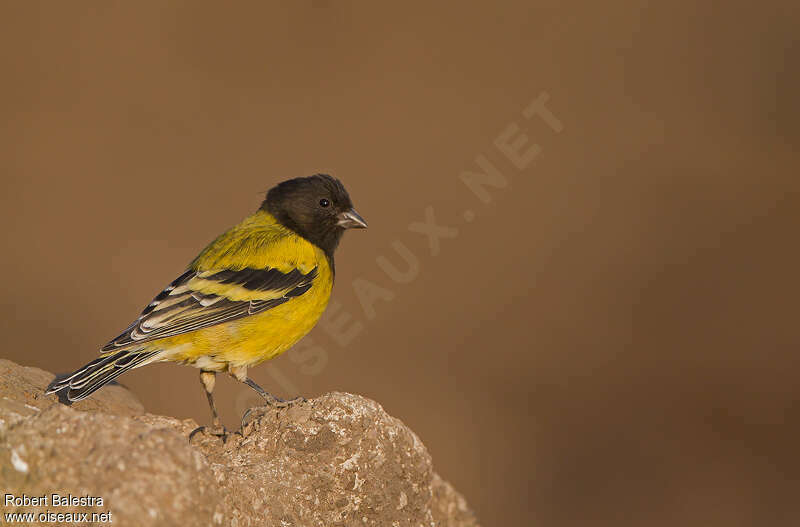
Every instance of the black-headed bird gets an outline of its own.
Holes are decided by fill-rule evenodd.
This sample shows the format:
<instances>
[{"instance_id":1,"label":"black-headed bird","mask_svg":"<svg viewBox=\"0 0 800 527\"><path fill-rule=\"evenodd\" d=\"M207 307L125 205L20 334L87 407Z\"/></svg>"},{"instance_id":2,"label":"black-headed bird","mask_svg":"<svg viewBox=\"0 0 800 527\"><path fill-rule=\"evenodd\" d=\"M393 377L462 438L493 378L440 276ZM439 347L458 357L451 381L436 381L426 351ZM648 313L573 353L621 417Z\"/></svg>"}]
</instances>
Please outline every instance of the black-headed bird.
<instances>
[{"instance_id":1,"label":"black-headed bird","mask_svg":"<svg viewBox=\"0 0 800 527\"><path fill-rule=\"evenodd\" d=\"M125 331L102 347L100 357L65 377L54 381L47 389L47 394L65 390L68 401L77 401L85 398L126 371L151 363L167 361L189 364L198 368L216 429L221 428L212 394L217 372L226 372L255 389L270 404L279 405L286 402L269 394L247 376L248 368L275 357L290 348L313 328L328 304L334 280L334 253L346 228L366 228L366 223L355 210L343 185L331 176L319 174L282 182L270 190L259 209L210 243L191 263L186 271L166 287Z\"/></svg>"}]
</instances>

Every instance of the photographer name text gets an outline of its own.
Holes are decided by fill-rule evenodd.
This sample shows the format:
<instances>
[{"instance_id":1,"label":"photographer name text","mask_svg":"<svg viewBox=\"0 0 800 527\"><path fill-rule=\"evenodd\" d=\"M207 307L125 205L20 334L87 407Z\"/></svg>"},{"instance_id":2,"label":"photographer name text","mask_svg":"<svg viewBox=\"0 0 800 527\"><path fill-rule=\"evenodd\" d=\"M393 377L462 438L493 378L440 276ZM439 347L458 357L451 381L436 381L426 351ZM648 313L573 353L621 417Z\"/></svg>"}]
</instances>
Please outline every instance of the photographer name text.
<instances>
[{"instance_id":1,"label":"photographer name text","mask_svg":"<svg viewBox=\"0 0 800 527\"><path fill-rule=\"evenodd\" d=\"M88 506L95 507L103 507L104 501L102 497L88 496L75 496L70 494L64 495L53 493L48 495L35 496L31 496L24 494L20 496L9 494L4 494L4 506L27 507L77 507L79 506L84 507Z\"/></svg>"}]
</instances>

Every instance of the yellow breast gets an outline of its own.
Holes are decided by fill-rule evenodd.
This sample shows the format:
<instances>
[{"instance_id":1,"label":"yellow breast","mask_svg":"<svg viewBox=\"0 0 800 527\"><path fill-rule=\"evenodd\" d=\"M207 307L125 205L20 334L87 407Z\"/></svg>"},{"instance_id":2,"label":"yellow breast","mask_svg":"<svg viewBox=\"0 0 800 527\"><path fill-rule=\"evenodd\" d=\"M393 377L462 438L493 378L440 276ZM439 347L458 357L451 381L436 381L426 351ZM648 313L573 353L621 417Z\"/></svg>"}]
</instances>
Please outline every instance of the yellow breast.
<instances>
[{"instance_id":1,"label":"yellow breast","mask_svg":"<svg viewBox=\"0 0 800 527\"><path fill-rule=\"evenodd\" d=\"M263 212L259 212L213 242L192 264L193 269L241 269L245 267L265 268L270 267L286 272L296 268L305 274L317 267L312 287L304 293L266 311L187 333L153 341L147 344L147 348L165 350L164 360L189 363L207 370L222 371L231 366L238 367L254 365L273 358L291 347L314 327L328 304L333 284L333 274L328 259L322 250L301 237L286 229L275 225L274 218ZM225 294L233 300L245 300L243 291L229 290ZM260 293L251 292L255 299Z\"/></svg>"},{"instance_id":2,"label":"yellow breast","mask_svg":"<svg viewBox=\"0 0 800 527\"><path fill-rule=\"evenodd\" d=\"M314 327L327 306L331 294L333 279L330 267L324 254L319 250L318 272L313 285L307 292L267 311L185 334L152 342L151 347L168 350L173 349L174 353L165 358L172 361L195 363L204 369L221 371L230 366L252 366L275 357L290 348Z\"/></svg>"},{"instance_id":3,"label":"yellow breast","mask_svg":"<svg viewBox=\"0 0 800 527\"><path fill-rule=\"evenodd\" d=\"M315 326L326 307L330 298L332 287L332 275L325 255L320 251L317 276L312 287L304 294L278 306L261 313L199 331L195 337L193 355L212 355L215 361L220 361L235 366L251 366L273 358L287 350L303 337Z\"/></svg>"}]
</instances>

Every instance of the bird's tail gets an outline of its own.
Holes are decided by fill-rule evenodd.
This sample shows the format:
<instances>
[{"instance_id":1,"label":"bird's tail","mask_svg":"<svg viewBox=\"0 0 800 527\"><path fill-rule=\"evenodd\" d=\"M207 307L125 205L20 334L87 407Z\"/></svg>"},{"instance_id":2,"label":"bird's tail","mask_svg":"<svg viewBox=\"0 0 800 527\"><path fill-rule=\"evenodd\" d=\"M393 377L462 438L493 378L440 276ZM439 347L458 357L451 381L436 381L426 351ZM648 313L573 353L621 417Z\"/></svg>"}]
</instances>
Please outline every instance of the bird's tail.
<instances>
[{"instance_id":1,"label":"bird's tail","mask_svg":"<svg viewBox=\"0 0 800 527\"><path fill-rule=\"evenodd\" d=\"M50 394L67 389L66 397L70 401L78 401L84 399L103 386L125 372L153 361L160 350L153 351L140 349L126 349L99 357L65 377L59 379L58 376L48 387L46 393Z\"/></svg>"}]
</instances>

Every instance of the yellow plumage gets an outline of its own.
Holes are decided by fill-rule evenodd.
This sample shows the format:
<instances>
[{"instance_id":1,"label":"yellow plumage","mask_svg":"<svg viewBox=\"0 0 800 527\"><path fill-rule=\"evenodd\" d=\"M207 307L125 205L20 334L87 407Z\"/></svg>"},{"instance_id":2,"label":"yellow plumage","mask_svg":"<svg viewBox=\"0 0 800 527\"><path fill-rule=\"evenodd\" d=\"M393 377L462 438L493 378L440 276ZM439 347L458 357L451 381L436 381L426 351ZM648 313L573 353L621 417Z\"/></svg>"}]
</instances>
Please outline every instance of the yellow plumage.
<instances>
[{"instance_id":1,"label":"yellow plumage","mask_svg":"<svg viewBox=\"0 0 800 527\"><path fill-rule=\"evenodd\" d=\"M124 332L103 346L101 356L64 378L56 380L48 387L48 394L66 390L69 401L81 400L126 371L154 362L170 361L189 364L199 368L215 425L219 423L212 395L215 373L226 371L253 388L271 404L281 403L247 377L247 368L272 358L287 350L312 329L327 306L333 285L333 254L345 229L366 227L366 223L353 208L348 194L339 181L327 175L318 175L286 181L271 189L259 210L215 239L192 261L187 270L162 291Z\"/></svg>"},{"instance_id":2,"label":"yellow plumage","mask_svg":"<svg viewBox=\"0 0 800 527\"><path fill-rule=\"evenodd\" d=\"M184 334L151 341L144 346L148 350L164 350L165 354L159 360L189 363L210 371L226 371L228 364L235 367L251 366L273 358L291 347L314 327L329 301L333 283L333 278L327 258L322 250L276 222L275 217L264 211L258 211L216 239L190 265L191 269L203 272L213 272L223 269L240 270L246 268L274 268L287 273L295 268L305 274L317 267L317 274L309 291L278 306L261 313ZM235 301L270 299L280 297L286 290L258 292L249 290L234 284L223 284L195 278L188 283L189 288L204 293L219 295Z\"/></svg>"}]
</instances>

